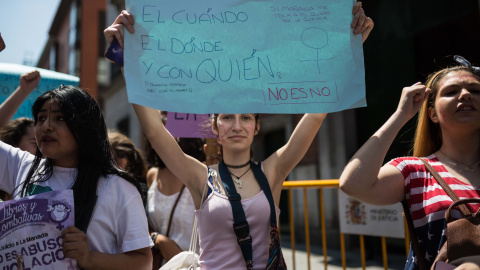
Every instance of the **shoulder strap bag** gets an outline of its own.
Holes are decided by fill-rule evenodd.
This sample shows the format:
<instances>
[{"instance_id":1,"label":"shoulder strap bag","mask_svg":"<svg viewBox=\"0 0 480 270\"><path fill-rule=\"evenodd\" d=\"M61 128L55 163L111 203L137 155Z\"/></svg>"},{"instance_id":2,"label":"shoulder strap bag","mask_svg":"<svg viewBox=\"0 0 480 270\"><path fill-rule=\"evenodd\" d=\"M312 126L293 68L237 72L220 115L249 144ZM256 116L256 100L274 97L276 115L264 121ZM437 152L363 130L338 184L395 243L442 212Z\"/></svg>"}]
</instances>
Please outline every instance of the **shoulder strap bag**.
<instances>
[{"instance_id":1,"label":"shoulder strap bag","mask_svg":"<svg viewBox=\"0 0 480 270\"><path fill-rule=\"evenodd\" d=\"M447 241L440 250L433 264L431 269L435 269L437 262L446 262L463 257L479 254L480 250L480 244L478 240L480 237L480 214L477 218L478 211L474 216L465 205L467 203L480 203L480 199L477 198L460 200L459 198L435 169L426 161L422 158L420 158L425 167L433 176L438 183L454 202L449 208L446 213L447 227L446 231ZM411 237L412 247L416 256L419 268L423 270L427 269L425 260L417 237L415 231L412 219L406 201L402 201L409 230ZM464 218L454 221L450 214L452 208L458 206Z\"/></svg>"},{"instance_id":2,"label":"shoulder strap bag","mask_svg":"<svg viewBox=\"0 0 480 270\"><path fill-rule=\"evenodd\" d=\"M235 233L237 237L237 241L241 249L248 270L253 269L252 250L252 240L249 227L241 202L241 197L237 192L229 171L223 161L219 165L219 172L232 208L234 223L233 225ZM257 181L263 191L269 202L270 210L270 224L271 222L270 235L271 241L269 251L269 257L267 263L266 269L274 269L278 270L286 268L281 249L279 238L274 201L268 181L261 169L261 165L250 162L250 165Z\"/></svg>"},{"instance_id":3,"label":"shoulder strap bag","mask_svg":"<svg viewBox=\"0 0 480 270\"><path fill-rule=\"evenodd\" d=\"M166 264L162 266L159 270L200 270L201 268L199 261L199 255L196 253L198 241L198 234L197 217L195 214L191 237L190 246L188 251L183 251L171 258ZM207 179L205 183L204 189L202 195L202 204L206 195L205 194L209 180ZM210 168L208 168L208 177L211 177L210 172Z\"/></svg>"}]
</instances>

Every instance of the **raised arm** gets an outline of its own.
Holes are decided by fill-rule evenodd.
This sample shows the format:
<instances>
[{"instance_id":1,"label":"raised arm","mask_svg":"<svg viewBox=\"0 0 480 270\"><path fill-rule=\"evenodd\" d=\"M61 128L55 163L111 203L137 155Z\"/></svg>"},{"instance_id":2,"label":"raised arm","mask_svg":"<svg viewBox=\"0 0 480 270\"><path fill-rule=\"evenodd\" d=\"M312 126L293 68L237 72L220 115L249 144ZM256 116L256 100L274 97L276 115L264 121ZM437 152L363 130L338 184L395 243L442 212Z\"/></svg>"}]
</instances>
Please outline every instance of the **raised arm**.
<instances>
[{"instance_id":1,"label":"raised arm","mask_svg":"<svg viewBox=\"0 0 480 270\"><path fill-rule=\"evenodd\" d=\"M287 176L303 157L307 151L316 135L327 114L325 113L316 113L314 114L305 114L297 125L290 138L286 144L266 159L264 160L263 164L264 172L269 182L271 188L275 203L279 204L280 195L283 183Z\"/></svg>"},{"instance_id":2,"label":"raised arm","mask_svg":"<svg viewBox=\"0 0 480 270\"><path fill-rule=\"evenodd\" d=\"M191 157L183 153L176 141L166 129L162 121L160 111L137 104L133 104L134 109L140 122L143 131L150 143L167 167L184 183L191 193L196 207L198 208L200 205L203 187L207 178L207 170L206 165ZM110 44L114 38L118 39L120 45L123 47L124 42L124 31L125 27L130 33L134 32L134 17L126 11L122 11L113 24L104 31L104 35Z\"/></svg>"},{"instance_id":3,"label":"raised arm","mask_svg":"<svg viewBox=\"0 0 480 270\"><path fill-rule=\"evenodd\" d=\"M15 114L18 109L28 96L38 85L40 81L41 77L39 71L34 71L21 75L20 80L20 85L0 106L0 128L9 122Z\"/></svg>"},{"instance_id":4,"label":"raised arm","mask_svg":"<svg viewBox=\"0 0 480 270\"><path fill-rule=\"evenodd\" d=\"M184 153L176 141L166 129L162 122L160 111L133 103L133 106L141 125L144 133L159 156L165 164L190 190L195 203L200 203L203 185L207 179L206 174L207 170L206 165Z\"/></svg>"},{"instance_id":5,"label":"raised arm","mask_svg":"<svg viewBox=\"0 0 480 270\"><path fill-rule=\"evenodd\" d=\"M303 157L307 151L316 135L327 114L323 113L317 113L313 114L305 114L297 125L290 138L287 143L264 161L264 167L267 177L270 181L274 180L274 182L269 184L274 187L278 185L281 186L283 182L292 169L294 168Z\"/></svg>"},{"instance_id":6,"label":"raised arm","mask_svg":"<svg viewBox=\"0 0 480 270\"><path fill-rule=\"evenodd\" d=\"M403 125L415 115L430 92L431 91L419 82L409 87L403 89L401 98L396 111L378 131L359 149L346 166L340 178L340 187L345 193L362 201L373 204L382 205L396 203L404 199L404 178L401 172L393 166L387 164L382 167L385 156L394 139Z\"/></svg>"}]
</instances>

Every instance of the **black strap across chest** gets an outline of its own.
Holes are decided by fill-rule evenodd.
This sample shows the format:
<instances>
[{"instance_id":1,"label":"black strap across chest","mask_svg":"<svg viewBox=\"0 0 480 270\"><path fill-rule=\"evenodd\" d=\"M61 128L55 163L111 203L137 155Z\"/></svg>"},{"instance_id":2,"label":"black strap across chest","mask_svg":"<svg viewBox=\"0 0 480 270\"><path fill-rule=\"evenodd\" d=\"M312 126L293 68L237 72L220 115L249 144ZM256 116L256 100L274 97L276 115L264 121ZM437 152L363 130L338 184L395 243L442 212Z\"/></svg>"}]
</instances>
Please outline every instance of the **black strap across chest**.
<instances>
[{"instance_id":1,"label":"black strap across chest","mask_svg":"<svg viewBox=\"0 0 480 270\"><path fill-rule=\"evenodd\" d=\"M252 238L250 234L250 230L241 202L241 197L237 192L233 180L229 171L224 162L222 161L218 166L220 175L225 189L231 205L234 221L233 228L237 237L237 241L241 249L243 257L249 269L249 262L253 264L252 259L253 255L252 246ZM261 165L250 162L250 166L259 185L263 191L269 203L270 209L270 223L276 225L277 222L276 217L275 205L273 200L273 196L267 179L261 169Z\"/></svg>"}]
</instances>

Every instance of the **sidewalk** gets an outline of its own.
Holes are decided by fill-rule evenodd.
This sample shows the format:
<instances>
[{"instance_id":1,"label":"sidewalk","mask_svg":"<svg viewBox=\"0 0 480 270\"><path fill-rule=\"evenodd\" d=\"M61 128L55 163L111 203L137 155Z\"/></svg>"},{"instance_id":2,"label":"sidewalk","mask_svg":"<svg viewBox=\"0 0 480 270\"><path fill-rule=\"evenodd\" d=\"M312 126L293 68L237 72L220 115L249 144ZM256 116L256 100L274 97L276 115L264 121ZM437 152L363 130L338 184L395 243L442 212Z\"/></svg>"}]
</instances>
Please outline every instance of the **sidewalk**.
<instances>
[{"instance_id":1,"label":"sidewalk","mask_svg":"<svg viewBox=\"0 0 480 270\"><path fill-rule=\"evenodd\" d=\"M311 270L324 269L324 259L321 247L311 246L310 263ZM341 252L337 249L328 248L327 250L328 270L342 270ZM346 265L347 269L353 269L360 270L362 269L360 253L360 249L355 251L346 251ZM295 259L296 263L296 270L304 270L308 269L307 256L304 246L298 244L296 247ZM388 265L389 269L398 270L404 269L406 259L405 254L391 253L393 254L388 254ZM384 270L381 254L378 254L375 260L366 260L366 270ZM292 250L286 245L282 245L282 250L288 269L293 270L292 255Z\"/></svg>"}]
</instances>

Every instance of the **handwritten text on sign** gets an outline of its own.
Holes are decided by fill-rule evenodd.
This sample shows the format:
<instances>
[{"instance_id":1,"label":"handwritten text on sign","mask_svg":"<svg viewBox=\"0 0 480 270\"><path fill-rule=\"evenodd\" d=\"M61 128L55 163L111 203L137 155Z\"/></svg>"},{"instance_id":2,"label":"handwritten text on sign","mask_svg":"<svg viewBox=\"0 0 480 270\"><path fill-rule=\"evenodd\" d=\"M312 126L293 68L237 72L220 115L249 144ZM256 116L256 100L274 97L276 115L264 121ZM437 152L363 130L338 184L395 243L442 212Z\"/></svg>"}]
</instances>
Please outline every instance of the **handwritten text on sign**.
<instances>
[{"instance_id":1,"label":"handwritten text on sign","mask_svg":"<svg viewBox=\"0 0 480 270\"><path fill-rule=\"evenodd\" d=\"M363 56L360 36L353 37L351 26L353 0L310 0L250 1L240 0L232 1L210 0L201 1L185 0L171 1L159 0L127 0L127 8L135 17L135 34L125 34L125 73L130 102L137 103L163 110L190 113L243 113L247 112L266 113L332 112L365 105L365 94Z\"/></svg>"}]
</instances>

